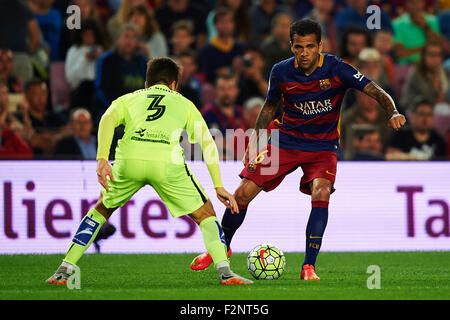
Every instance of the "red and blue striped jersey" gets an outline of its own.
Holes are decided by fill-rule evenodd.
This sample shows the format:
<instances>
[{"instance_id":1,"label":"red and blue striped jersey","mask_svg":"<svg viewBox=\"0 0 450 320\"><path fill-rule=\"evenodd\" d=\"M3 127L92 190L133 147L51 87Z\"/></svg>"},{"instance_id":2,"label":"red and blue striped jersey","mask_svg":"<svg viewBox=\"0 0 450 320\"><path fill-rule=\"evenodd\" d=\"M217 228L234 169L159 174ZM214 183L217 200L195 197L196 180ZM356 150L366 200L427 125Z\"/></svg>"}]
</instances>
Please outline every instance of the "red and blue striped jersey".
<instances>
[{"instance_id":1,"label":"red and blue striped jersey","mask_svg":"<svg viewBox=\"0 0 450 320\"><path fill-rule=\"evenodd\" d=\"M300 70L294 57L282 61L274 65L271 71L268 91L266 95L267 101L276 104L281 98L283 105L282 114L274 120L275 127L279 129L279 147L307 151L337 151L339 145L340 127L340 117L341 105L347 88L355 88L361 91L371 80L367 78L356 69L336 56L329 54L320 54L318 66L308 77Z\"/></svg>"}]
</instances>

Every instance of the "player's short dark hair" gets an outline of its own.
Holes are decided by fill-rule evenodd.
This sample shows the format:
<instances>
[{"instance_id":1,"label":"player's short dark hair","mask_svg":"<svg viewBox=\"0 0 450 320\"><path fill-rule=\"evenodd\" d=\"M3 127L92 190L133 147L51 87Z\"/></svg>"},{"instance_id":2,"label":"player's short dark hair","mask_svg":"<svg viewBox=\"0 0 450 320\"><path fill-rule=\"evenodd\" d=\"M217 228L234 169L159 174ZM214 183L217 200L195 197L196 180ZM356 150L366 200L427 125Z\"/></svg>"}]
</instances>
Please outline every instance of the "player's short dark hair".
<instances>
[{"instance_id":1,"label":"player's short dark hair","mask_svg":"<svg viewBox=\"0 0 450 320\"><path fill-rule=\"evenodd\" d=\"M237 80L235 76L231 73L227 73L229 74L223 74L218 76L215 83L217 87L219 80L229 80L233 81L236 85L237 87L238 85Z\"/></svg>"},{"instance_id":2,"label":"player's short dark hair","mask_svg":"<svg viewBox=\"0 0 450 320\"><path fill-rule=\"evenodd\" d=\"M185 50L184 50L178 54L178 58L186 57L190 57L196 64L197 62L197 54L195 50L191 49L187 49Z\"/></svg>"},{"instance_id":3,"label":"player's short dark hair","mask_svg":"<svg viewBox=\"0 0 450 320\"><path fill-rule=\"evenodd\" d=\"M220 18L229 14L233 14L232 13L231 9L230 9L226 7L220 7L216 9L215 12L213 20L213 24L216 24Z\"/></svg>"},{"instance_id":4,"label":"player's short dark hair","mask_svg":"<svg viewBox=\"0 0 450 320\"><path fill-rule=\"evenodd\" d=\"M155 58L150 60L147 64L146 80L148 87L161 82L170 85L174 80L177 84L178 82L180 70L180 67L175 61L170 58L165 57Z\"/></svg>"},{"instance_id":5,"label":"player's short dark hair","mask_svg":"<svg viewBox=\"0 0 450 320\"><path fill-rule=\"evenodd\" d=\"M370 33L364 28L360 26L351 26L344 29L344 30L341 37L339 45L340 50L340 57L343 58L348 58L350 55L348 51L347 46L348 40L351 34L359 34L364 36L366 43L366 47L372 47L372 37Z\"/></svg>"},{"instance_id":6,"label":"player's short dark hair","mask_svg":"<svg viewBox=\"0 0 450 320\"><path fill-rule=\"evenodd\" d=\"M27 92L34 86L39 85L46 84L46 82L40 78L34 77L36 78L33 78L25 84L25 92Z\"/></svg>"},{"instance_id":7,"label":"player's short dark hair","mask_svg":"<svg viewBox=\"0 0 450 320\"><path fill-rule=\"evenodd\" d=\"M415 98L412 103L412 108L413 112L416 112L419 107L425 105L429 105L432 109L434 105L434 101L431 100L421 96L419 96Z\"/></svg>"},{"instance_id":8,"label":"player's short dark hair","mask_svg":"<svg viewBox=\"0 0 450 320\"><path fill-rule=\"evenodd\" d=\"M179 20L172 24L171 31L173 36L174 32L178 30L186 30L189 34L193 35L194 31L194 24L189 20Z\"/></svg>"},{"instance_id":9,"label":"player's short dark hair","mask_svg":"<svg viewBox=\"0 0 450 320\"><path fill-rule=\"evenodd\" d=\"M359 140L361 140L367 135L375 133L379 133L379 130L373 125L364 125L366 126L361 126L354 129L353 134L353 136Z\"/></svg>"},{"instance_id":10,"label":"player's short dark hair","mask_svg":"<svg viewBox=\"0 0 450 320\"><path fill-rule=\"evenodd\" d=\"M320 43L322 34L322 29L319 23L310 19L303 19L295 21L291 24L290 29L290 39L292 43L294 35L303 36L309 35L311 34L315 34L316 36L317 43Z\"/></svg>"}]
</instances>

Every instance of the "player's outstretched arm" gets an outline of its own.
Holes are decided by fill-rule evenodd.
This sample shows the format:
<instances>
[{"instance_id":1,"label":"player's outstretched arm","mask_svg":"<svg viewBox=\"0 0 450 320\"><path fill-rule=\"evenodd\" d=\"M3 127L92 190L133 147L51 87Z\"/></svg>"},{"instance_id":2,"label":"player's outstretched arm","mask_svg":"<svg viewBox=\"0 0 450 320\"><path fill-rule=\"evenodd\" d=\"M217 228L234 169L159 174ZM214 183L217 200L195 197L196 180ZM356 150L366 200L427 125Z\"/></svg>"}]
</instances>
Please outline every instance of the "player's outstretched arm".
<instances>
[{"instance_id":1,"label":"player's outstretched arm","mask_svg":"<svg viewBox=\"0 0 450 320\"><path fill-rule=\"evenodd\" d=\"M209 131L209 129L205 121L195 106L192 103L186 127L190 143L199 143L201 147L204 160L210 174L216 193L217 198L228 208L234 213L239 212L237 203L233 195L224 189L221 178L219 162L219 155L216 144Z\"/></svg>"},{"instance_id":2,"label":"player's outstretched arm","mask_svg":"<svg viewBox=\"0 0 450 320\"><path fill-rule=\"evenodd\" d=\"M121 107L120 103L116 99L103 115L100 121L99 125L98 132L97 163L97 174L98 182L109 192L107 180L108 175L113 182L112 169L108 162L110 149L114 133L115 128L122 122L122 118Z\"/></svg>"},{"instance_id":3,"label":"player's outstretched arm","mask_svg":"<svg viewBox=\"0 0 450 320\"><path fill-rule=\"evenodd\" d=\"M405 124L406 120L404 116L397 111L395 104L391 96L385 92L382 88L375 83L372 81L364 87L363 92L375 99L386 112L390 118L387 125L397 131Z\"/></svg>"},{"instance_id":4,"label":"player's outstretched arm","mask_svg":"<svg viewBox=\"0 0 450 320\"><path fill-rule=\"evenodd\" d=\"M244 165L247 165L250 155L256 155L258 141L261 134L261 129L266 129L269 124L273 119L277 111L281 104L281 100L276 103L273 103L266 100L263 105L261 110L257 118L254 130L250 138L248 146L244 155L243 161Z\"/></svg>"}]
</instances>

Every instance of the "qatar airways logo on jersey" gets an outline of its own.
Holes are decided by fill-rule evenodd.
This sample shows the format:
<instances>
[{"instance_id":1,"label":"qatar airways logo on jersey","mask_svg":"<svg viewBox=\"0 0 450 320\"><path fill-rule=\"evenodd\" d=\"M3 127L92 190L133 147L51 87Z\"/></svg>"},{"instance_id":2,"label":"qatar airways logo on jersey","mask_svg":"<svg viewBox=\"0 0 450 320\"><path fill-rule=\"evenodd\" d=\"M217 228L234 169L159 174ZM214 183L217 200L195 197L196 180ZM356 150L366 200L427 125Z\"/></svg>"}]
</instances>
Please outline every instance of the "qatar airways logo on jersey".
<instances>
[{"instance_id":1,"label":"qatar airways logo on jersey","mask_svg":"<svg viewBox=\"0 0 450 320\"><path fill-rule=\"evenodd\" d=\"M295 107L301 111L303 115L311 115L318 114L330 111L332 108L331 99L325 99L327 100L317 101L310 101L298 102L294 104Z\"/></svg>"}]
</instances>

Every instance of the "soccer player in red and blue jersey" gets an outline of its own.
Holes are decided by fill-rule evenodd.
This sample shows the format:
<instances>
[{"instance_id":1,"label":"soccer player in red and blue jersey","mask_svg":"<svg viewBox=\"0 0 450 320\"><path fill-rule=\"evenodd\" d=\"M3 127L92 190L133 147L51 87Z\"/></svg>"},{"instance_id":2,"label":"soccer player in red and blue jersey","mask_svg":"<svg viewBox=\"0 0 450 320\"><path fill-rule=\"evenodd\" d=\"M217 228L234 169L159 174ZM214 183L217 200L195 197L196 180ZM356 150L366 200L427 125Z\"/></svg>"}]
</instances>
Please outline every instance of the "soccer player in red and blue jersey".
<instances>
[{"instance_id":1,"label":"soccer player in red and blue jersey","mask_svg":"<svg viewBox=\"0 0 450 320\"><path fill-rule=\"evenodd\" d=\"M291 47L294 57L280 62L273 66L270 76L270 81L265 103L259 115L244 158L245 167L240 175L242 180L234 195L239 207L239 214L233 214L228 208L223 216L222 225L230 254L231 239L244 220L248 205L261 190L270 191L277 187L287 175L301 166L303 173L300 183L300 191L311 196L312 208L306 228L306 247L305 258L301 270L301 280L320 280L315 271L315 265L328 219L328 207L330 195L334 190L333 185L335 181L337 165L337 152L339 144L339 127L341 103L348 88L354 88L363 92L376 100L389 116L388 125L396 131L406 123L405 116L399 114L391 97L375 83L363 75L357 70L334 55L321 53L322 47L320 24L308 19L293 22L290 29ZM272 139L255 157L258 140L269 124L279 130L279 140ZM190 267L195 270L201 270L209 266L212 260L208 254L204 253L193 260ZM278 118L273 119L279 108L281 108ZM264 170L274 165L277 170Z\"/></svg>"}]
</instances>

